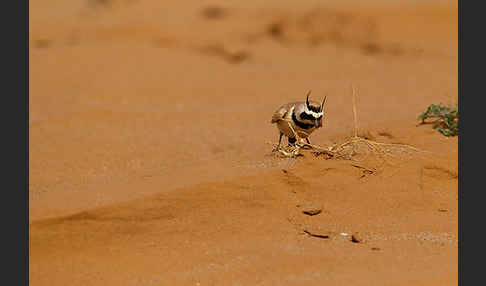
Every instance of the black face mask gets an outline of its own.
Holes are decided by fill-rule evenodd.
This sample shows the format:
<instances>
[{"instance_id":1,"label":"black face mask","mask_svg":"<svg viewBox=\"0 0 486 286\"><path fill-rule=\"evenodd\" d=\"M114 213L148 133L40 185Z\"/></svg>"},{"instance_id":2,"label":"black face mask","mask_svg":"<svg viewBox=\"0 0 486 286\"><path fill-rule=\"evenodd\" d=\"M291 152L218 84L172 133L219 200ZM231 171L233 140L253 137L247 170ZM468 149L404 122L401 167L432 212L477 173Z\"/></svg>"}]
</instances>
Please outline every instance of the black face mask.
<instances>
[{"instance_id":1,"label":"black face mask","mask_svg":"<svg viewBox=\"0 0 486 286\"><path fill-rule=\"evenodd\" d=\"M300 113L299 117L304 120L315 121L316 119L315 117L304 112Z\"/></svg>"}]
</instances>

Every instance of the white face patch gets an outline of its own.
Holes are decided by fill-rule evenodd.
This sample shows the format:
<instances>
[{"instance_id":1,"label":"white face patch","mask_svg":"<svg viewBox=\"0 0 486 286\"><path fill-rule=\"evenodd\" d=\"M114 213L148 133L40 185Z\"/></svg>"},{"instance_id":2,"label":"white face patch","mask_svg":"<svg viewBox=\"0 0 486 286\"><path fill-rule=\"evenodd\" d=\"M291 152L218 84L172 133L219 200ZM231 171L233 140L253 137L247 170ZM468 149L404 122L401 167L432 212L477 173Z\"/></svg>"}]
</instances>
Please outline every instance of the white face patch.
<instances>
[{"instance_id":1,"label":"white face patch","mask_svg":"<svg viewBox=\"0 0 486 286\"><path fill-rule=\"evenodd\" d=\"M323 112L321 112L317 113L308 109L306 105L304 105L304 109L307 114L311 115L315 118L317 119L318 118L321 116L323 116Z\"/></svg>"},{"instance_id":2,"label":"white face patch","mask_svg":"<svg viewBox=\"0 0 486 286\"><path fill-rule=\"evenodd\" d=\"M320 117L321 116L323 116L323 112L316 113L312 111L310 111L310 114L312 114L312 116L316 118L316 119Z\"/></svg>"}]
</instances>

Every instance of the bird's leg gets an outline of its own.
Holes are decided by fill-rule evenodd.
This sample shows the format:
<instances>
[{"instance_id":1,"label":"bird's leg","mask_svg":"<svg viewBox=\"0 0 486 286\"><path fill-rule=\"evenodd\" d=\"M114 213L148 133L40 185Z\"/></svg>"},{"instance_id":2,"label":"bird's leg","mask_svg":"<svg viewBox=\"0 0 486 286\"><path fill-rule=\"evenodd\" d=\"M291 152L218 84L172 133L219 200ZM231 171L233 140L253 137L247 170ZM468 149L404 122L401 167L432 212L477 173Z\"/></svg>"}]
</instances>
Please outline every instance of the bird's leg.
<instances>
[{"instance_id":1,"label":"bird's leg","mask_svg":"<svg viewBox=\"0 0 486 286\"><path fill-rule=\"evenodd\" d=\"M291 153L291 157L294 157L299 155L299 153L301 145L301 138L297 133L292 126L292 125L287 119L287 122L294 135L294 137L292 138L288 137L289 145L295 147L293 151Z\"/></svg>"},{"instance_id":2,"label":"bird's leg","mask_svg":"<svg viewBox=\"0 0 486 286\"><path fill-rule=\"evenodd\" d=\"M275 152L279 150L280 148L281 141L282 139L283 133L280 132L279 140L278 145L271 151L274 152Z\"/></svg>"},{"instance_id":3,"label":"bird's leg","mask_svg":"<svg viewBox=\"0 0 486 286\"><path fill-rule=\"evenodd\" d=\"M289 136L289 142L290 144L294 144L296 141L298 145L299 144L300 144L301 139L302 140L295 130L294 129L289 121L287 121L288 124L291 130L294 135L294 139L293 137L291 141L291 139Z\"/></svg>"},{"instance_id":4,"label":"bird's leg","mask_svg":"<svg viewBox=\"0 0 486 286\"><path fill-rule=\"evenodd\" d=\"M307 142L306 144L304 143L302 147L306 147L306 149L312 149L312 146L309 139L307 138L305 138L306 142Z\"/></svg>"},{"instance_id":5,"label":"bird's leg","mask_svg":"<svg viewBox=\"0 0 486 286\"><path fill-rule=\"evenodd\" d=\"M289 136L288 140L289 146L291 146L295 145L295 144L297 140L296 138L290 138Z\"/></svg>"}]
</instances>

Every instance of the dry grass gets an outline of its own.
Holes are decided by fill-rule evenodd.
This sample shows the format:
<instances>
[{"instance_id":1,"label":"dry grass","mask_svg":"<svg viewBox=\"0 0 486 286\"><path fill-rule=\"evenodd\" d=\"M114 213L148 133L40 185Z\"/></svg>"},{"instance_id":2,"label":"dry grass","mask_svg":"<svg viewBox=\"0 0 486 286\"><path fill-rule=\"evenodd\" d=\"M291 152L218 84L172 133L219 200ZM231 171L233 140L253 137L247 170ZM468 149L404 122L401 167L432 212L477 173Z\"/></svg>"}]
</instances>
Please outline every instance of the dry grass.
<instances>
[{"instance_id":1,"label":"dry grass","mask_svg":"<svg viewBox=\"0 0 486 286\"><path fill-rule=\"evenodd\" d=\"M288 124L293 131L297 140L295 146L281 147L278 151L278 155L285 157L292 157L303 156L302 151L309 151L316 156L324 155L329 159L344 159L353 160L354 156L359 154L364 155L376 155L382 159L386 159L386 157L400 157L400 156L417 154L426 152L409 145L401 144L382 143L366 139L358 136L357 98L357 89L353 86L351 86L352 91L353 103L354 127L354 136L341 143L326 147L305 143L303 139L296 133L289 121Z\"/></svg>"}]
</instances>

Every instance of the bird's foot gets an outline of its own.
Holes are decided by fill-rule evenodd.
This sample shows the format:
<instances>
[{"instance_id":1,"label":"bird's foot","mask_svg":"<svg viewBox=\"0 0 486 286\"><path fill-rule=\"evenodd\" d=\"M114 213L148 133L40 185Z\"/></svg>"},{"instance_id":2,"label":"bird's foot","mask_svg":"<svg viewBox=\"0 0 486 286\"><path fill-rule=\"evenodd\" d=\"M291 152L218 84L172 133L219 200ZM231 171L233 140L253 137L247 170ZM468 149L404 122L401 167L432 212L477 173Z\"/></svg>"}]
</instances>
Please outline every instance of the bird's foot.
<instances>
[{"instance_id":1,"label":"bird's foot","mask_svg":"<svg viewBox=\"0 0 486 286\"><path fill-rule=\"evenodd\" d=\"M315 149L315 146L309 143L301 142L301 148L308 150Z\"/></svg>"}]
</instances>

